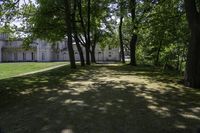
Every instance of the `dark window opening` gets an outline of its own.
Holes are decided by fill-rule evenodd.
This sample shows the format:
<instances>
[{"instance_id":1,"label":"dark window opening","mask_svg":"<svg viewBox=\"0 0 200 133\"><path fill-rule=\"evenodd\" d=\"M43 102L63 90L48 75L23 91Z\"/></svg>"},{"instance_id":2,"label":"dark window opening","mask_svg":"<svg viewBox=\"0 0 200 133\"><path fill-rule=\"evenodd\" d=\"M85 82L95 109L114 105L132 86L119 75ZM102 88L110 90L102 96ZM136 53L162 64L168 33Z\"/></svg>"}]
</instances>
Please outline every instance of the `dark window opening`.
<instances>
[{"instance_id":1,"label":"dark window opening","mask_svg":"<svg viewBox=\"0 0 200 133\"><path fill-rule=\"evenodd\" d=\"M35 60L34 57L34 53L32 51L31 56L32 61Z\"/></svg>"},{"instance_id":2,"label":"dark window opening","mask_svg":"<svg viewBox=\"0 0 200 133\"><path fill-rule=\"evenodd\" d=\"M111 50L111 48L112 47L108 46L108 49Z\"/></svg>"},{"instance_id":3,"label":"dark window opening","mask_svg":"<svg viewBox=\"0 0 200 133\"><path fill-rule=\"evenodd\" d=\"M46 54L42 53L42 60L45 60L45 55Z\"/></svg>"},{"instance_id":4,"label":"dark window opening","mask_svg":"<svg viewBox=\"0 0 200 133\"><path fill-rule=\"evenodd\" d=\"M25 62L26 58L26 53L23 53L23 59Z\"/></svg>"},{"instance_id":5,"label":"dark window opening","mask_svg":"<svg viewBox=\"0 0 200 133\"><path fill-rule=\"evenodd\" d=\"M14 60L17 61L18 60L18 56L17 53L14 53Z\"/></svg>"}]
</instances>

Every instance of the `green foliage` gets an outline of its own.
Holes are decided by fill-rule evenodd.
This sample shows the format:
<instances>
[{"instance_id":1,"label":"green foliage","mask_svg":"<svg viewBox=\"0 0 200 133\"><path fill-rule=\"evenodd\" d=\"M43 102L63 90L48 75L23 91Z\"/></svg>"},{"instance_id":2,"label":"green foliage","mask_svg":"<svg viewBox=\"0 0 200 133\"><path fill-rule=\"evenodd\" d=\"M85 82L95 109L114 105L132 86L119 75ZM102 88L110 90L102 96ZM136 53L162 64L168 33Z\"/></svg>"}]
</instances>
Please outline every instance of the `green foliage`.
<instances>
[{"instance_id":1,"label":"green foliage","mask_svg":"<svg viewBox=\"0 0 200 133\"><path fill-rule=\"evenodd\" d=\"M189 38L189 32L187 24L186 19L185 13L182 7L183 7L183 3L179 1L175 0L174 0L169 3L167 1L160 3L153 8L152 9L150 13L146 16L146 20L142 23L140 33L140 38L139 45L143 45L138 48L142 49L143 50L139 50L138 56L144 55L146 57L144 58L139 58L143 60L142 62L146 62L147 63L164 65L164 64L168 63L175 67L181 62L184 63L185 61L185 55L187 47L187 43ZM157 56L159 56L158 62L156 62ZM158 54L159 51L159 55Z\"/></svg>"},{"instance_id":2,"label":"green foliage","mask_svg":"<svg viewBox=\"0 0 200 133\"><path fill-rule=\"evenodd\" d=\"M137 49L136 53L138 62L146 64L152 64L164 66L166 63L174 67L178 67L183 70L184 69L183 64L185 64L187 48L190 36L185 13L183 0L160 1L156 0L136 0L134 6L131 1L121 0L91 0L91 36L91 42L100 44L102 48L108 47L115 47L119 46L118 30L119 16L124 16L122 29L123 35L123 40L127 54L130 54L129 45L132 34L135 33L138 35ZM15 0L10 0L8 1L3 1L0 7L1 9L0 15L2 20L8 20L6 21L0 21L4 23L4 28L0 28L0 32L12 33L14 29L17 35L25 37L24 42L24 46L27 47L30 42L35 38L39 38L54 42L61 40L66 37L67 29L65 19L65 0L38 0L36 5L31 2L25 4L19 7ZM72 8L75 2L81 3L81 7L84 27L80 23L79 9L74 11L71 9L73 14L75 14L77 30L78 35L82 40L83 46L86 42L84 35L88 25L87 0L77 0L72 2ZM23 21L20 28L12 27L9 25L9 21L18 18ZM135 9L135 17L131 16L134 7ZM199 1L197 1L197 7L199 10Z\"/></svg>"}]
</instances>

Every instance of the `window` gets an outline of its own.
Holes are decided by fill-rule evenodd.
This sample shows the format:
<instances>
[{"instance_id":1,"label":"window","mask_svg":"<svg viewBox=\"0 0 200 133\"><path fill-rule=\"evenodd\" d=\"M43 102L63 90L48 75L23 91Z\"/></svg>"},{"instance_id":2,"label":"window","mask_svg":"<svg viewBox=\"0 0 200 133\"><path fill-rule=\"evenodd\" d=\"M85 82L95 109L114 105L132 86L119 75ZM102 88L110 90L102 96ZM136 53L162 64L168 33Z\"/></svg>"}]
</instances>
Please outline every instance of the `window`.
<instances>
[{"instance_id":1,"label":"window","mask_svg":"<svg viewBox=\"0 0 200 133\"><path fill-rule=\"evenodd\" d=\"M111 50L111 46L108 46L108 50Z\"/></svg>"},{"instance_id":2,"label":"window","mask_svg":"<svg viewBox=\"0 0 200 133\"><path fill-rule=\"evenodd\" d=\"M17 61L18 60L18 56L17 53L14 53L14 61Z\"/></svg>"},{"instance_id":3,"label":"window","mask_svg":"<svg viewBox=\"0 0 200 133\"><path fill-rule=\"evenodd\" d=\"M67 54L65 52L63 55L63 59L66 60L67 60Z\"/></svg>"},{"instance_id":4,"label":"window","mask_svg":"<svg viewBox=\"0 0 200 133\"><path fill-rule=\"evenodd\" d=\"M32 51L31 56L32 61L35 60L34 53Z\"/></svg>"},{"instance_id":5,"label":"window","mask_svg":"<svg viewBox=\"0 0 200 133\"><path fill-rule=\"evenodd\" d=\"M23 59L25 62L26 58L26 53L23 53Z\"/></svg>"},{"instance_id":6,"label":"window","mask_svg":"<svg viewBox=\"0 0 200 133\"><path fill-rule=\"evenodd\" d=\"M46 54L42 53L42 60L45 60L45 55Z\"/></svg>"},{"instance_id":7,"label":"window","mask_svg":"<svg viewBox=\"0 0 200 133\"><path fill-rule=\"evenodd\" d=\"M109 53L109 57L112 57L112 53L110 51Z\"/></svg>"}]
</instances>

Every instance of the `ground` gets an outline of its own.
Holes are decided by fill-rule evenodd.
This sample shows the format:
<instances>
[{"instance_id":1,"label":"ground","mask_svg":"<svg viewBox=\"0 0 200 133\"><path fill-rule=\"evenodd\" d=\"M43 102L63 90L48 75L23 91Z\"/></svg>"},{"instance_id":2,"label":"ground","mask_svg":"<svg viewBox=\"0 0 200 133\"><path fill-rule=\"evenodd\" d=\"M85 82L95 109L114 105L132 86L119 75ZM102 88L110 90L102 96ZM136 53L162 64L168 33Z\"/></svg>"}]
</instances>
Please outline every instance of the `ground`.
<instances>
[{"instance_id":1,"label":"ground","mask_svg":"<svg viewBox=\"0 0 200 133\"><path fill-rule=\"evenodd\" d=\"M200 125L200 89L193 89L184 87L178 83L180 77L175 73L170 74L161 72L158 68L148 67L132 67L125 65L96 65L86 68L80 68L77 70L71 70L69 66L65 66L45 72L13 78L4 79L0 80L0 128L6 133L161 133L194 133Z\"/></svg>"},{"instance_id":2,"label":"ground","mask_svg":"<svg viewBox=\"0 0 200 133\"><path fill-rule=\"evenodd\" d=\"M32 72L38 71L42 69L45 69L53 67L60 65L66 64L66 62L55 62L41 63L37 63L33 62L27 63L19 62L21 63L0 63L0 71L1 69L0 75L0 79L3 79L11 77L20 75Z\"/></svg>"}]
</instances>

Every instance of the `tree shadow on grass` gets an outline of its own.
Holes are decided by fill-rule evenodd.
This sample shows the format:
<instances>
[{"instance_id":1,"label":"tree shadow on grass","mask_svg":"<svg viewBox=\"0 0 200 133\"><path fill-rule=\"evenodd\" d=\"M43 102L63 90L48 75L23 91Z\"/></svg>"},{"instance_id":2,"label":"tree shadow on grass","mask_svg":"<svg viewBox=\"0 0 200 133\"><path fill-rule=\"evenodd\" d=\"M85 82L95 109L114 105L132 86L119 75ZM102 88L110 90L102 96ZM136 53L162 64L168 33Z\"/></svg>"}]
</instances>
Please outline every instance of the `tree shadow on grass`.
<instances>
[{"instance_id":1,"label":"tree shadow on grass","mask_svg":"<svg viewBox=\"0 0 200 133\"><path fill-rule=\"evenodd\" d=\"M170 85L165 87L171 88L162 91L152 88L148 88L145 83L137 83L121 80L101 80L102 77L113 75L118 76L125 74L123 70L119 70L118 67L109 67L94 66L87 68L75 70L70 70L69 67L64 67L46 72L22 77L0 80L0 108L0 127L7 133L41 133L71 133L69 132L77 133L149 133L187 133L194 132L199 125L200 121L200 93L198 90L188 89L180 89ZM110 73L104 72L109 69Z\"/></svg>"},{"instance_id":2,"label":"tree shadow on grass","mask_svg":"<svg viewBox=\"0 0 200 133\"><path fill-rule=\"evenodd\" d=\"M161 82L171 84L169 83L173 83L180 84L183 78L183 74L182 76L178 71L172 70L163 70L159 67L149 66L134 66L124 65L120 67L112 66L108 66L108 69L119 72L121 73L116 73L116 75L129 75L142 76L144 78L148 79L150 81L157 82Z\"/></svg>"}]
</instances>

